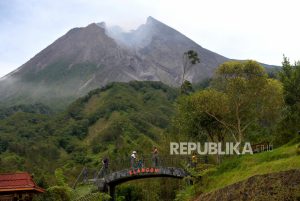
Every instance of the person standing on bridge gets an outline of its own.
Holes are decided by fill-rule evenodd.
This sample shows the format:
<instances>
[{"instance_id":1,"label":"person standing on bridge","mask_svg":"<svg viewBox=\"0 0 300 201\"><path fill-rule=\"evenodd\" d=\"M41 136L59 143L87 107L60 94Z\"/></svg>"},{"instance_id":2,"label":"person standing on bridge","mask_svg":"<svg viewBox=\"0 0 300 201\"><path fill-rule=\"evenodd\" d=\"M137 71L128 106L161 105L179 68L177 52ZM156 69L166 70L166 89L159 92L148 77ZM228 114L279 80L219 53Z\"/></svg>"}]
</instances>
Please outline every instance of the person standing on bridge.
<instances>
[{"instance_id":1,"label":"person standing on bridge","mask_svg":"<svg viewBox=\"0 0 300 201\"><path fill-rule=\"evenodd\" d=\"M135 166L135 164L137 156L136 157L137 152L135 151L133 151L131 155L131 161L130 159L131 167L132 168L136 167Z\"/></svg>"},{"instance_id":2,"label":"person standing on bridge","mask_svg":"<svg viewBox=\"0 0 300 201\"><path fill-rule=\"evenodd\" d=\"M83 183L87 183L88 181L88 170L86 166L85 166L82 171L83 179Z\"/></svg>"},{"instance_id":3,"label":"person standing on bridge","mask_svg":"<svg viewBox=\"0 0 300 201\"><path fill-rule=\"evenodd\" d=\"M152 154L153 166L156 167L158 166L158 150L156 146L154 146Z\"/></svg>"},{"instance_id":4,"label":"person standing on bridge","mask_svg":"<svg viewBox=\"0 0 300 201\"><path fill-rule=\"evenodd\" d=\"M195 168L197 166L198 160L196 153L195 151L192 156L192 160L191 167Z\"/></svg>"},{"instance_id":5,"label":"person standing on bridge","mask_svg":"<svg viewBox=\"0 0 300 201\"><path fill-rule=\"evenodd\" d=\"M109 160L106 156L102 161L103 169L103 176L104 176L109 173L109 168L108 170L109 166Z\"/></svg>"}]
</instances>

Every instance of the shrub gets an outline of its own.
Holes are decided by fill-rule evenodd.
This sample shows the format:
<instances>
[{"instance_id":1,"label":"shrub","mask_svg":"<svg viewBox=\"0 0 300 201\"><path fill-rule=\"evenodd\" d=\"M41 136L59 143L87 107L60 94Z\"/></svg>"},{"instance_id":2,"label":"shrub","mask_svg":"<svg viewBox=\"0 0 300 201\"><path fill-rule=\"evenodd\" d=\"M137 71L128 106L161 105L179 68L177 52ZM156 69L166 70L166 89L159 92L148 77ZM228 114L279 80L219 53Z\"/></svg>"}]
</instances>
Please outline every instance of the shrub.
<instances>
[{"instance_id":1,"label":"shrub","mask_svg":"<svg viewBox=\"0 0 300 201\"><path fill-rule=\"evenodd\" d=\"M48 188L46 192L41 196L38 197L33 200L35 201L69 201L71 200L72 190L70 187L64 186L53 186L49 188Z\"/></svg>"}]
</instances>

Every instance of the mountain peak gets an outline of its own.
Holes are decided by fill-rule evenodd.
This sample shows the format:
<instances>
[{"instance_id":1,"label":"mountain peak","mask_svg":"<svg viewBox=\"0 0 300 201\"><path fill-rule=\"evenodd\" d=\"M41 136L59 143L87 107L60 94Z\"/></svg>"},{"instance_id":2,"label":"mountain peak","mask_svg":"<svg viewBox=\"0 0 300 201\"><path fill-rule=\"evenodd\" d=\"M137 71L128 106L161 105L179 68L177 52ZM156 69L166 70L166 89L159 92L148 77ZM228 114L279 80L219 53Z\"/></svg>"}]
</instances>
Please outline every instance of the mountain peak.
<instances>
[{"instance_id":1,"label":"mountain peak","mask_svg":"<svg viewBox=\"0 0 300 201\"><path fill-rule=\"evenodd\" d=\"M152 16L148 16L147 18L147 22L150 21L155 20Z\"/></svg>"},{"instance_id":2,"label":"mountain peak","mask_svg":"<svg viewBox=\"0 0 300 201\"><path fill-rule=\"evenodd\" d=\"M155 23L162 23L151 16L149 16L146 21L146 24L149 24L152 23L150 24Z\"/></svg>"},{"instance_id":3,"label":"mountain peak","mask_svg":"<svg viewBox=\"0 0 300 201\"><path fill-rule=\"evenodd\" d=\"M174 29L150 16L149 15L146 22L134 31L124 32L120 27L116 26L111 27L104 22L98 23L92 23L85 27L77 28L72 29L66 34L58 39L22 66L16 71L10 74L10 79L1 80L0 87L0 103L4 100L10 100L15 97L24 97L29 96L28 101L32 97L35 102L39 102L51 98L56 99L68 97L69 98L80 96L92 89L103 86L112 82L128 82L132 80L145 80L160 81L173 86L179 86L182 72L181 60L183 52L190 49L196 50L200 57L202 62L187 73L187 79L194 83L211 76L215 68L228 59L205 49L200 46ZM16 80L13 85L9 84L12 79Z\"/></svg>"},{"instance_id":4,"label":"mountain peak","mask_svg":"<svg viewBox=\"0 0 300 201\"><path fill-rule=\"evenodd\" d=\"M104 22L99 22L101 23L97 23L96 25L104 29L106 29L106 23Z\"/></svg>"},{"instance_id":5,"label":"mountain peak","mask_svg":"<svg viewBox=\"0 0 300 201\"><path fill-rule=\"evenodd\" d=\"M99 27L105 29L105 24L104 21L102 25L102 23L92 23L85 27L85 28L90 29L99 29Z\"/></svg>"}]
</instances>

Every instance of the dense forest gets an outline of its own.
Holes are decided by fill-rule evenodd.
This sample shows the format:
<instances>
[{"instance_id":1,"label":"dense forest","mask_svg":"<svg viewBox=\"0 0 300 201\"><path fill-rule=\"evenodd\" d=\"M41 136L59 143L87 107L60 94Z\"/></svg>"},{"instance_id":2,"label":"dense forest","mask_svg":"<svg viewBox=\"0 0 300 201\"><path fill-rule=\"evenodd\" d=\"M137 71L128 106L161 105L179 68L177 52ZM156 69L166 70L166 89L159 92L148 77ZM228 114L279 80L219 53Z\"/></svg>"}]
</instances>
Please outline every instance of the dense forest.
<instances>
[{"instance_id":1,"label":"dense forest","mask_svg":"<svg viewBox=\"0 0 300 201\"><path fill-rule=\"evenodd\" d=\"M93 90L86 95L78 99L62 111L57 111L41 103L29 105L21 105L0 109L0 172L28 171L33 174L38 185L49 190L41 200L70 200L75 195L71 187L83 167L100 168L102 159L107 156L112 161L120 157L129 157L132 150L145 154L150 154L153 146L157 146L161 153L169 153L169 141L185 140L224 142L229 141L258 143L264 141L272 142L276 148L292 141L299 142L300 118L300 62L293 64L285 57L281 70L276 72L267 73L261 65L254 61L236 62L227 62L219 66L213 78L194 85L186 81L180 89L170 87L160 82L140 81L135 81L127 83L112 83L100 89ZM125 200L130 194L131 200L168 200L176 198L183 201L187 194L195 196L195 192L191 193L189 187L184 188L184 182L156 179L156 180L132 182L121 186L117 191L119 200ZM223 172L230 167L225 158L211 157L210 161L214 164L221 164L218 171ZM160 188L161 184L170 188ZM234 159L237 164L240 159Z\"/></svg>"},{"instance_id":2,"label":"dense forest","mask_svg":"<svg viewBox=\"0 0 300 201\"><path fill-rule=\"evenodd\" d=\"M113 83L101 89L97 89L72 103L64 112L54 112L49 108L41 104L23 105L1 109L0 132L1 172L14 171L28 171L34 174L35 179L40 186L47 188L57 184L57 179L53 176L57 170L62 170L67 183L72 186L81 169L86 166L100 169L103 157L108 155L112 162L116 157L129 157L132 150L136 150L140 153L150 154L154 145L163 148L162 141L166 139L164 134L170 124L174 109L173 103L177 96L176 90L158 82L131 82L127 83Z\"/></svg>"}]
</instances>

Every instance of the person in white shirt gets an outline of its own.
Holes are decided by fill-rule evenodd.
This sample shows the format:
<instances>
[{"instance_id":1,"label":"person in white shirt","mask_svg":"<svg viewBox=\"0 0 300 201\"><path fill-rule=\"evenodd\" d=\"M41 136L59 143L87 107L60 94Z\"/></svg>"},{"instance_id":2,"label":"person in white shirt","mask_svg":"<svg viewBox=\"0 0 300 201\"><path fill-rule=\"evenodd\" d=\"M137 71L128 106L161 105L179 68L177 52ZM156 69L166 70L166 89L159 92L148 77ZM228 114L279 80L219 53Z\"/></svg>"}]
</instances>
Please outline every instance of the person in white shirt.
<instances>
[{"instance_id":1,"label":"person in white shirt","mask_svg":"<svg viewBox=\"0 0 300 201\"><path fill-rule=\"evenodd\" d=\"M131 155L131 168L134 168L135 165L135 161L137 157L136 156L137 152L135 151L133 151Z\"/></svg>"}]
</instances>

